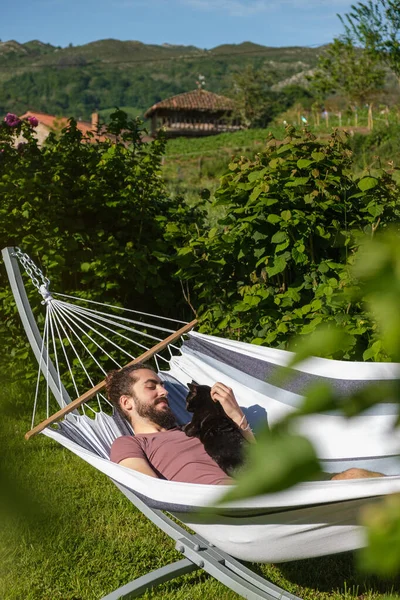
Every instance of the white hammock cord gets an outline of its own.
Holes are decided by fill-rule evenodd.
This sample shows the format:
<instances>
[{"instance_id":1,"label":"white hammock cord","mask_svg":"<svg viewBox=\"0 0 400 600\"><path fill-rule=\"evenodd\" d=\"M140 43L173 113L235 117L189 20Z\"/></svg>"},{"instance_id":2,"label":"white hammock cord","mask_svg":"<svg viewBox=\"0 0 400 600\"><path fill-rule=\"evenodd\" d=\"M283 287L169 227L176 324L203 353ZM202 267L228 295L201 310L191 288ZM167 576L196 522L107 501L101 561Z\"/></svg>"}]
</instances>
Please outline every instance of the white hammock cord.
<instances>
[{"instance_id":1,"label":"white hammock cord","mask_svg":"<svg viewBox=\"0 0 400 600\"><path fill-rule=\"evenodd\" d=\"M66 308L69 313L78 314L85 316L86 321L80 321L89 327L87 321L95 323L97 326L102 327L107 330L135 345L146 351L150 348L128 337L116 330L108 327L101 322L105 321L123 329L144 335L158 341L163 341L159 338L156 338L147 334L132 329L122 324L111 321L102 317L98 317L101 321L95 319L93 316L88 316L84 310L82 311L80 307L76 307L67 303L58 301L54 301L59 306ZM94 331L122 352L132 359L135 359L136 357L114 342L111 339L104 336L98 331L94 330ZM168 363L169 361L159 354L161 359ZM105 350L101 347L100 347L103 351ZM81 320L78 316L77 319ZM89 328L94 329L92 326Z\"/></svg>"},{"instance_id":2,"label":"white hammock cord","mask_svg":"<svg viewBox=\"0 0 400 600\"><path fill-rule=\"evenodd\" d=\"M86 351L91 357L97 366L104 375L106 373L104 369L93 354L88 347L79 336L68 321L68 315L63 317L67 319L67 323L75 335ZM100 399L97 393L96 395L97 402L100 412L102 409ZM63 310L58 308L60 307L55 307L56 310L61 310L61 314ZM94 412L92 408L88 405L86 406ZM89 380L92 386L93 386L93 381ZM81 329L76 323L75 323L77 327ZM86 335L84 331L83 329L82 332ZM87 337L91 339L90 336ZM72 324L73 322L71 318Z\"/></svg>"},{"instance_id":3,"label":"white hammock cord","mask_svg":"<svg viewBox=\"0 0 400 600\"><path fill-rule=\"evenodd\" d=\"M80 394L80 393L77 385L75 379L68 355L65 348L65 344L61 342L62 348L67 365L69 374L71 378L75 391L77 398ZM62 337L60 333L59 326L60 325L63 331L64 335L67 339L71 346L71 342L68 335L63 323L60 319L56 310L55 314L55 318L54 323L56 327L58 336L61 341Z\"/></svg>"},{"instance_id":4,"label":"white hammock cord","mask_svg":"<svg viewBox=\"0 0 400 600\"><path fill-rule=\"evenodd\" d=\"M101 322L96 321L94 318L90 317L83 313L85 316L87 321L90 321L103 328L126 340L131 343L146 351L150 348L134 340L115 330L108 327ZM129 357L134 360L135 356L131 354L123 348L114 342L110 339L103 336L99 331L95 330L98 334L108 341L118 349ZM79 311L76 311L76 307L63 303L64 302L55 301L59 305L63 305L69 312L74 313L83 314ZM121 328L127 329L126 326L117 323ZM91 329L95 329L92 326ZM85 324L89 326L90 326L86 323Z\"/></svg>"},{"instance_id":5,"label":"white hammock cord","mask_svg":"<svg viewBox=\"0 0 400 600\"><path fill-rule=\"evenodd\" d=\"M44 327L43 332L41 348L40 354L40 358L38 372L36 383L34 402L32 418L31 423L31 430L34 426L34 422L36 414L37 404L39 392L39 388L41 375L41 368L43 361L43 354L45 343L45 339L47 334L48 322L49 317L48 316L48 311L46 310Z\"/></svg>"},{"instance_id":6,"label":"white hammock cord","mask_svg":"<svg viewBox=\"0 0 400 600\"><path fill-rule=\"evenodd\" d=\"M48 383L49 379L49 363L50 359L49 354L49 325L47 328L46 348L47 350L46 372L46 380ZM46 409L47 419L49 416L50 391L49 386L49 385L47 385L46 394ZM49 320L50 318L50 313L49 315Z\"/></svg>"},{"instance_id":7,"label":"white hammock cord","mask_svg":"<svg viewBox=\"0 0 400 600\"><path fill-rule=\"evenodd\" d=\"M75 348L75 346L70 338L69 339L69 340L71 347L89 382L92 387L94 387L94 383ZM86 348L84 343L82 342L74 329L67 320L64 315L60 315L60 318L62 318L67 326L68 326L77 338L80 343ZM86 406L89 408L94 412L92 408L88 405ZM100 407L100 411L101 409L101 405Z\"/></svg>"},{"instance_id":8,"label":"white hammock cord","mask_svg":"<svg viewBox=\"0 0 400 600\"><path fill-rule=\"evenodd\" d=\"M114 323L125 322L140 326L149 328L168 333L174 333L175 330L170 329L154 325L140 321L138 321L116 315L112 315L104 312L77 305L70 304L63 301L58 301L64 304L68 304L81 312L105 316L111 318L111 317L115 320Z\"/></svg>"},{"instance_id":9,"label":"white hammock cord","mask_svg":"<svg viewBox=\"0 0 400 600\"><path fill-rule=\"evenodd\" d=\"M123 324L101 316L99 312L93 311L88 311L87 309L80 307L71 305L62 301L57 304L66 306L70 311L85 315L88 319L89 318L87 314L89 312L91 315L93 312L96 314L96 318L95 322L98 324L103 321L112 325L117 326L133 333L138 334L145 337L156 341L157 342L162 341L162 338L156 337L152 335L127 326Z\"/></svg>"},{"instance_id":10,"label":"white hammock cord","mask_svg":"<svg viewBox=\"0 0 400 600\"><path fill-rule=\"evenodd\" d=\"M108 327L102 323L98 323L94 318L89 317L85 314L86 321L76 316L77 319L88 327L92 329L100 336L118 349L132 359L136 358L123 348L105 336L100 332L94 329L87 321L90 321L119 336L134 344L138 345L142 349L148 350L148 348L140 343L133 340ZM58 301L54 301L57 305L66 308L70 312L74 314L76 312L72 306ZM112 360L120 367L120 365L113 358ZM104 349L99 346L102 350Z\"/></svg>"},{"instance_id":11,"label":"white hammock cord","mask_svg":"<svg viewBox=\"0 0 400 600\"><path fill-rule=\"evenodd\" d=\"M113 404L112 404L104 394L100 393L99 394L98 392L97 397L101 397L111 408L114 408Z\"/></svg>"},{"instance_id":12,"label":"white hammock cord","mask_svg":"<svg viewBox=\"0 0 400 600\"><path fill-rule=\"evenodd\" d=\"M114 305L107 304L70 295L52 292L52 296L56 296L74 299L81 301L106 307L142 315L151 317L176 323L185 325L189 322L183 321L166 317L145 312L138 311Z\"/></svg>"},{"instance_id":13,"label":"white hammock cord","mask_svg":"<svg viewBox=\"0 0 400 600\"><path fill-rule=\"evenodd\" d=\"M60 371L58 359L58 353L56 343L56 339L54 333L53 323L54 317L54 310L50 302L49 306L50 324L50 328L52 340L53 350L58 381L58 390L60 397L61 403L64 407L65 401L63 397L61 392L62 388Z\"/></svg>"},{"instance_id":14,"label":"white hammock cord","mask_svg":"<svg viewBox=\"0 0 400 600\"><path fill-rule=\"evenodd\" d=\"M79 317L75 317L75 324L82 333L87 337L114 363L115 363L118 368L122 367L107 351L102 348L98 342L77 323L77 321L87 326L87 323ZM111 340L96 330L92 326L91 328L94 332L99 335L105 340L111 343L113 343ZM59 306L57 301L54 301L53 303L58 311L59 310L65 314L68 312L64 311L63 307ZM104 375L107 372L98 364L99 367L102 371Z\"/></svg>"},{"instance_id":15,"label":"white hammock cord","mask_svg":"<svg viewBox=\"0 0 400 600\"><path fill-rule=\"evenodd\" d=\"M81 342L85 349L90 355L101 371L106 375L106 371L104 369L77 334L69 322L69 320L74 321L72 319L63 308L58 301L53 301L53 306L56 312L57 317L70 344L72 347L72 343L61 321L62 318L75 334L79 341ZM118 366L119 366L118 362L109 355L98 343L77 324L75 323L79 330L85 335L112 360ZM111 407L112 405L104 395L100 394L96 394L97 400L100 410L102 410L101 403L99 397L100 395ZM66 358L70 370L70 374L73 379L73 373L68 360L67 355ZM80 395L76 385L74 386L78 396ZM94 412L92 408L88 405L86 406ZM93 382L89 379L89 380L93 387ZM59 337L62 344L61 336L59 336Z\"/></svg>"}]
</instances>

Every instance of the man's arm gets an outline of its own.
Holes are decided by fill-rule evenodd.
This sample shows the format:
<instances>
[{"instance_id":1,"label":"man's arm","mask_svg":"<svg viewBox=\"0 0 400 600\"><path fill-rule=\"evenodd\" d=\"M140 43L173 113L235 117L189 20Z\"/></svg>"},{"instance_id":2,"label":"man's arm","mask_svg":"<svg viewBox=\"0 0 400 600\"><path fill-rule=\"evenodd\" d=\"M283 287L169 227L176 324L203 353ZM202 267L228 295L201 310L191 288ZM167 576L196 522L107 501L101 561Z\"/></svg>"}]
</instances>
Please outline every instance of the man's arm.
<instances>
[{"instance_id":1,"label":"man's arm","mask_svg":"<svg viewBox=\"0 0 400 600\"><path fill-rule=\"evenodd\" d=\"M214 401L219 401L225 412L238 426L243 436L248 442L255 442L255 438L253 433L242 410L238 404L233 392L232 389L220 382L216 382L211 389L211 396Z\"/></svg>"},{"instance_id":2,"label":"man's arm","mask_svg":"<svg viewBox=\"0 0 400 600\"><path fill-rule=\"evenodd\" d=\"M158 477L157 473L152 468L146 456L146 455L137 438L133 436L121 436L113 441L110 452L110 461L152 477Z\"/></svg>"},{"instance_id":3,"label":"man's arm","mask_svg":"<svg viewBox=\"0 0 400 600\"><path fill-rule=\"evenodd\" d=\"M125 467L132 469L146 475L153 477L158 478L157 474L155 472L151 467L146 459L142 458L128 458L121 460L118 464Z\"/></svg>"}]
</instances>

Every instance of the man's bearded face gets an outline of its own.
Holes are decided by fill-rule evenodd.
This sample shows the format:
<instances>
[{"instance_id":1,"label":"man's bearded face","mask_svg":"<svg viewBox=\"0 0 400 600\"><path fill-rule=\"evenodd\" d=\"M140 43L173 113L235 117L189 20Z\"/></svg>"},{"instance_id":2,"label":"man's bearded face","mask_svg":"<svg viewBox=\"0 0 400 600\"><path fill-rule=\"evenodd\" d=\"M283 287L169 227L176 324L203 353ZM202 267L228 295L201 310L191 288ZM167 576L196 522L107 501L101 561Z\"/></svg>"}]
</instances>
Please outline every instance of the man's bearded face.
<instances>
[{"instance_id":1,"label":"man's bearded face","mask_svg":"<svg viewBox=\"0 0 400 600\"><path fill-rule=\"evenodd\" d=\"M131 393L138 416L147 420L164 429L170 429L176 426L176 420L169 406L168 399L168 393L158 375L149 369L143 369L136 372L136 380L132 387Z\"/></svg>"},{"instance_id":2,"label":"man's bearded face","mask_svg":"<svg viewBox=\"0 0 400 600\"><path fill-rule=\"evenodd\" d=\"M154 400L154 404L148 404L142 401L136 396L134 396L135 407L138 415L165 429L170 429L176 426L176 420L168 404L167 398Z\"/></svg>"}]
</instances>

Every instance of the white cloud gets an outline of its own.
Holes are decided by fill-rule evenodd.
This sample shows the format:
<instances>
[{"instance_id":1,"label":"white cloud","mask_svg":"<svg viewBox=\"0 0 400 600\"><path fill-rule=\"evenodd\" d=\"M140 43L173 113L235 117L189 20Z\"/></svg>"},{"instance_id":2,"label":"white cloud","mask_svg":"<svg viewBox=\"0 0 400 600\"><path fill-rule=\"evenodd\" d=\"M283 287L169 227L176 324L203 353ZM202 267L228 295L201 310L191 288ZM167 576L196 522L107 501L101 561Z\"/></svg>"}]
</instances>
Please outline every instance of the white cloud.
<instances>
[{"instance_id":1,"label":"white cloud","mask_svg":"<svg viewBox=\"0 0 400 600\"><path fill-rule=\"evenodd\" d=\"M185 4L204 11L222 11L231 16L236 16L238 17L251 15L268 11L270 3L266 0L251 0L247 1L243 0L180 0Z\"/></svg>"},{"instance_id":2,"label":"white cloud","mask_svg":"<svg viewBox=\"0 0 400 600\"><path fill-rule=\"evenodd\" d=\"M277 12L282 9L286 10L290 8L299 12L304 11L310 12L314 9L325 9L332 13L339 12L349 9L353 0L113 0L113 4L123 8L137 8L151 5L166 6L170 7L179 4L191 8L205 12L214 12L223 13L228 16L239 17L247 17L259 14Z\"/></svg>"},{"instance_id":3,"label":"white cloud","mask_svg":"<svg viewBox=\"0 0 400 600\"><path fill-rule=\"evenodd\" d=\"M269 12L274 12L286 5L299 10L303 9L308 11L314 8L322 8L326 7L331 12L336 10L340 11L343 7L350 8L351 0L253 0L180 0L181 4L205 11L220 12L224 12L230 16L240 17Z\"/></svg>"}]
</instances>

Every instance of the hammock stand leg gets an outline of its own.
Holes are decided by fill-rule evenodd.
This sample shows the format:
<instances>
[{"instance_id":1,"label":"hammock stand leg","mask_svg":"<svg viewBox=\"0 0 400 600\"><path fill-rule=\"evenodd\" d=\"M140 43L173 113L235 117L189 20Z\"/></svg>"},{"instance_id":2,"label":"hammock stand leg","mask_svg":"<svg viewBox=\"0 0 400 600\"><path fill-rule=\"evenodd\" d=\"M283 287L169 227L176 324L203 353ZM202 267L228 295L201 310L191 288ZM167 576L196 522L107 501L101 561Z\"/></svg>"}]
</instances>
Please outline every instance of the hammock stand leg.
<instances>
[{"instance_id":1,"label":"hammock stand leg","mask_svg":"<svg viewBox=\"0 0 400 600\"><path fill-rule=\"evenodd\" d=\"M146 516L176 542L175 548L183 554L186 558L145 575L137 579L106 596L101 600L117 600L121 598L127 599L135 597L158 584L172 579L178 576L200 568L229 588L248 600L302 600L269 582L249 569L240 562L211 544L199 535L189 533L159 509L150 507L140 497L124 486L114 481L115 484L126 497Z\"/></svg>"},{"instance_id":2,"label":"hammock stand leg","mask_svg":"<svg viewBox=\"0 0 400 600\"><path fill-rule=\"evenodd\" d=\"M198 567L188 559L182 559L170 565L160 568L134 580L131 582L119 588L102 599L103 600L128 600L131 598L137 597L143 594L148 590L160 584L179 576L196 570Z\"/></svg>"}]
</instances>

